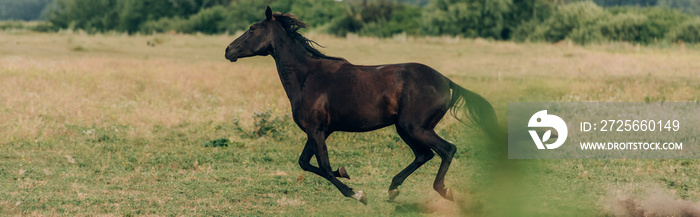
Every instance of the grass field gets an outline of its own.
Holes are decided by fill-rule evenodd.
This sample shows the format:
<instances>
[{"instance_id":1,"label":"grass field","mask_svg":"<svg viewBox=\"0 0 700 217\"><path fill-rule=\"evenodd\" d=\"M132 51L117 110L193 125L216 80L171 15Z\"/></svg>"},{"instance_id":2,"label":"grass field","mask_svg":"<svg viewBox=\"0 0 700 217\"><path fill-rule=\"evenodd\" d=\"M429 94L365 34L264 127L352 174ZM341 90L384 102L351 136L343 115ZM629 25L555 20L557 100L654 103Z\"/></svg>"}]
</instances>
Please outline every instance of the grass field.
<instances>
[{"instance_id":1,"label":"grass field","mask_svg":"<svg viewBox=\"0 0 700 217\"><path fill-rule=\"evenodd\" d=\"M271 57L254 57L231 63L224 59L224 49L236 36L175 35L131 36L116 34L92 35L70 32L43 34L17 31L0 33L0 214L12 215L198 215L385 216L573 216L678 215L700 209L700 160L507 160L504 147L488 144L478 133L448 117L438 127L438 134L457 144L458 148L445 184L457 192L457 202L445 201L431 188L440 159L435 158L407 179L396 202L387 202L387 191L392 177L413 160L412 153L391 128L363 134L334 133L328 141L332 167L345 166L353 179L343 181L354 189L368 192L370 203L366 206L344 197L325 179L301 170L296 162L306 138L289 118L289 107ZM353 37L341 38L309 33L308 37L327 47L320 49L330 56L341 56L356 64L420 62L431 66L466 88L481 94L492 102L504 127L508 102L531 101L600 101L604 102L685 101L698 102L700 93L700 49L690 47L640 47L627 44L610 44L579 47L566 44L518 44L477 39L396 37L387 39ZM222 138L230 139L229 147L206 147L205 142Z\"/></svg>"}]
</instances>

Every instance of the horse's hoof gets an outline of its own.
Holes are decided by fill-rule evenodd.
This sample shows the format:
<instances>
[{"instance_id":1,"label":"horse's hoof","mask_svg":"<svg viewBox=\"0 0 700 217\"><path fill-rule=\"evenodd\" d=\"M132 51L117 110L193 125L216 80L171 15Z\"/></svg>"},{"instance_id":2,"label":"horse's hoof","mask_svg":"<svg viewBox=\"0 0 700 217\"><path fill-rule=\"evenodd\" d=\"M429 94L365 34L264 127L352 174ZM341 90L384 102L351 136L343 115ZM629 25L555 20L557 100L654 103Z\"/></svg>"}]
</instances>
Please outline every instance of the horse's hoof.
<instances>
[{"instance_id":1,"label":"horse's hoof","mask_svg":"<svg viewBox=\"0 0 700 217\"><path fill-rule=\"evenodd\" d=\"M451 201L454 201L454 197L452 192L448 187L445 192L444 198Z\"/></svg>"},{"instance_id":2,"label":"horse's hoof","mask_svg":"<svg viewBox=\"0 0 700 217\"><path fill-rule=\"evenodd\" d=\"M360 190L361 191L358 191L351 197L357 200L365 205L367 205L367 197L365 193L364 192Z\"/></svg>"},{"instance_id":3,"label":"horse's hoof","mask_svg":"<svg viewBox=\"0 0 700 217\"><path fill-rule=\"evenodd\" d=\"M338 169L339 176L342 178L345 178L350 179L349 175L343 166L340 166Z\"/></svg>"},{"instance_id":4,"label":"horse's hoof","mask_svg":"<svg viewBox=\"0 0 700 217\"><path fill-rule=\"evenodd\" d=\"M400 192L399 189L391 189L393 190L389 190L388 195L389 193L389 202L391 202L398 196Z\"/></svg>"}]
</instances>

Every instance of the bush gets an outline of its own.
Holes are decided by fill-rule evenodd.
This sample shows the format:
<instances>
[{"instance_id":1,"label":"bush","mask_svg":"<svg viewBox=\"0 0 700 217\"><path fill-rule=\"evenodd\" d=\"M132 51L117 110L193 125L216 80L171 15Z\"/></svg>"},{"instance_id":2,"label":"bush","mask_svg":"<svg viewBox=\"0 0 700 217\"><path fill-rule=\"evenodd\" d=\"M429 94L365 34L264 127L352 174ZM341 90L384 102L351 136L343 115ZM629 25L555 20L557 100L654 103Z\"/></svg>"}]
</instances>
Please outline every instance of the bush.
<instances>
[{"instance_id":1,"label":"bush","mask_svg":"<svg viewBox=\"0 0 700 217\"><path fill-rule=\"evenodd\" d=\"M209 140L211 141L206 141L201 144L204 147L228 147L231 142L228 138L218 138L220 139Z\"/></svg>"},{"instance_id":2,"label":"bush","mask_svg":"<svg viewBox=\"0 0 700 217\"><path fill-rule=\"evenodd\" d=\"M224 32L227 28L226 22L228 19L226 15L228 10L222 6L214 6L214 7L203 9L196 14L190 16L185 25L181 27L181 31L186 33L190 33L199 32L207 34L212 34Z\"/></svg>"},{"instance_id":3,"label":"bush","mask_svg":"<svg viewBox=\"0 0 700 217\"><path fill-rule=\"evenodd\" d=\"M667 34L677 26L694 17L676 10L658 7L614 7L607 9L603 9L590 2L578 2L560 6L553 12L551 16L542 22L535 19L522 23L515 28L512 39L519 42L528 41L544 41L555 42L565 39L569 39L578 44L586 44L604 41L625 41L646 44L654 43L661 39L668 38Z\"/></svg>"},{"instance_id":4,"label":"bush","mask_svg":"<svg viewBox=\"0 0 700 217\"><path fill-rule=\"evenodd\" d=\"M144 23L165 18L188 17L199 12L204 9L219 5L228 5L230 0L199 0L177 1L148 0L56 0L54 4L49 12L48 21L58 28L64 28L81 29L91 32L101 32L113 30L121 31L132 33L143 31L147 27L141 27ZM155 24L152 22L148 28L153 29Z\"/></svg>"},{"instance_id":5,"label":"bush","mask_svg":"<svg viewBox=\"0 0 700 217\"><path fill-rule=\"evenodd\" d=\"M680 11L666 8L656 7L642 9L642 13L648 17L647 23L649 30L649 37L655 40L665 38L668 33L678 25L687 21L693 19L693 16L684 13Z\"/></svg>"},{"instance_id":6,"label":"bush","mask_svg":"<svg viewBox=\"0 0 700 217\"><path fill-rule=\"evenodd\" d=\"M48 22L42 22L31 28L33 31L42 32L55 32L59 30L59 28L55 26Z\"/></svg>"},{"instance_id":7,"label":"bush","mask_svg":"<svg viewBox=\"0 0 700 217\"><path fill-rule=\"evenodd\" d=\"M577 44L584 45L594 43L598 43L603 41L606 39L603 35L599 28L596 26L588 26L590 27L578 28L574 29L567 37L572 41Z\"/></svg>"},{"instance_id":8,"label":"bush","mask_svg":"<svg viewBox=\"0 0 700 217\"><path fill-rule=\"evenodd\" d=\"M141 33L148 34L156 32L161 33L171 31L176 31L181 32L181 26L183 26L185 21L179 18L169 18L165 17L167 18L162 18L158 20L152 21L148 21L141 25L140 30Z\"/></svg>"},{"instance_id":9,"label":"bush","mask_svg":"<svg viewBox=\"0 0 700 217\"><path fill-rule=\"evenodd\" d=\"M363 23L359 20L352 16L346 15L331 21L326 28L326 32L339 36L345 37L349 33L355 33L360 31L363 27Z\"/></svg>"},{"instance_id":10,"label":"bush","mask_svg":"<svg viewBox=\"0 0 700 217\"><path fill-rule=\"evenodd\" d=\"M547 28L544 34L544 39L551 42L556 42L565 39L573 31L578 28L588 28L596 24L600 20L608 16L607 12L592 2L587 1L583 2L576 2L560 6L554 14L543 23Z\"/></svg>"},{"instance_id":11,"label":"bush","mask_svg":"<svg viewBox=\"0 0 700 217\"><path fill-rule=\"evenodd\" d=\"M470 37L479 37L506 40L517 38L516 40L523 41L528 40L530 34L526 34L521 27L521 25L528 25L533 27L538 23L550 16L555 7L558 3L551 0L522 0L518 1L510 0L432 0L428 6L424 8L423 19L423 30L426 34L435 35L448 35Z\"/></svg>"},{"instance_id":12,"label":"bush","mask_svg":"<svg viewBox=\"0 0 700 217\"><path fill-rule=\"evenodd\" d=\"M561 1L542 0L432 0L423 8L393 0L337 1L326 0L122 0L55 0L48 15L49 24L34 27L13 23L0 24L0 29L14 28L31 29L39 31L54 31L61 28L82 29L89 33L108 31L137 32L145 33L175 31L185 33L201 32L206 34L231 33L246 29L252 24L264 18L263 11L268 4L273 10L296 14L314 29L341 36L351 33L367 36L388 37L402 33L413 35L447 35L467 37L481 37L501 40L558 42L567 38L581 45L601 41L624 41L647 44L655 42L659 39L680 40L690 43L694 42L695 21L688 22L696 17L671 9L659 7L615 7L603 9L591 1L575 0L568 4L560 4ZM668 5L672 0L659 1L659 5Z\"/></svg>"},{"instance_id":13,"label":"bush","mask_svg":"<svg viewBox=\"0 0 700 217\"><path fill-rule=\"evenodd\" d=\"M26 22L14 21L1 21L0 24L0 30L19 29L26 29L25 25L23 24Z\"/></svg>"},{"instance_id":14,"label":"bush","mask_svg":"<svg viewBox=\"0 0 700 217\"><path fill-rule=\"evenodd\" d=\"M233 122L233 129L237 131L242 134L242 138L247 138L256 139L264 137L271 137L275 139L281 139L287 136L286 133L289 129L292 124L289 115L272 117L273 113L271 109L267 109L261 112L255 112L253 116L254 122L254 126L252 130L246 130L240 123L240 119L239 121L236 117Z\"/></svg>"},{"instance_id":15,"label":"bush","mask_svg":"<svg viewBox=\"0 0 700 217\"><path fill-rule=\"evenodd\" d=\"M340 17L333 19L327 28L328 33L344 36L348 33L357 33L361 35L380 37L389 37L403 32L414 35L420 33L420 25L419 18L421 15L421 9L416 6L412 6L393 2L389 0L380 0L378 1L372 1L366 4L353 4L348 8L347 12Z\"/></svg>"},{"instance_id":16,"label":"bush","mask_svg":"<svg viewBox=\"0 0 700 217\"><path fill-rule=\"evenodd\" d=\"M421 11L419 7L393 3L389 2L391 4L379 5L381 4L373 5L375 7L368 7L364 14L363 18L365 18L363 28L358 32L361 35L380 37L390 37L400 33L405 33L413 35L421 34L420 27L419 18L421 15ZM374 13L383 13L383 16L378 16ZM379 11L382 9L388 11ZM367 16L371 14L375 16Z\"/></svg>"},{"instance_id":17,"label":"bush","mask_svg":"<svg viewBox=\"0 0 700 217\"><path fill-rule=\"evenodd\" d=\"M119 12L117 8L121 7L115 1L103 0L56 0L48 16L48 21L58 28L69 29L82 29L91 33L117 29L120 21Z\"/></svg>"},{"instance_id":18,"label":"bush","mask_svg":"<svg viewBox=\"0 0 700 217\"><path fill-rule=\"evenodd\" d=\"M544 41L544 36L548 28L539 21L534 19L527 22L525 22L520 25L513 31L511 39L517 42L531 42Z\"/></svg>"},{"instance_id":19,"label":"bush","mask_svg":"<svg viewBox=\"0 0 700 217\"><path fill-rule=\"evenodd\" d=\"M226 21L226 30L230 33L234 33L234 32L247 29L251 24L259 21L264 18L264 10L267 5L264 1L245 0L241 0L233 3L227 7L227 11L228 17ZM272 9L276 11L280 11L280 9L272 7Z\"/></svg>"},{"instance_id":20,"label":"bush","mask_svg":"<svg viewBox=\"0 0 700 217\"><path fill-rule=\"evenodd\" d=\"M481 21L481 16L480 12L481 6L481 2L471 1L439 0L434 0L424 9L423 18L423 31L428 34L433 35L446 35L470 37L479 37L479 24Z\"/></svg>"},{"instance_id":21,"label":"bush","mask_svg":"<svg viewBox=\"0 0 700 217\"><path fill-rule=\"evenodd\" d=\"M681 10L689 14L700 15L700 5L697 0L656 0L658 1L657 5L663 7L676 8Z\"/></svg>"},{"instance_id":22,"label":"bush","mask_svg":"<svg viewBox=\"0 0 700 217\"><path fill-rule=\"evenodd\" d=\"M667 33L668 33L677 26L691 19L693 17L678 10L660 7L646 7L642 8L634 7L615 7L609 9L610 13L614 15L618 20L615 22L624 22L628 25L635 23L640 29L639 36L635 39L613 39L616 40L621 40L632 41L647 44L655 42L659 39L665 38ZM647 17L646 18L643 24L638 23L638 20L630 19L624 20L623 16L629 18L635 15ZM607 22L608 25L613 23Z\"/></svg>"},{"instance_id":23,"label":"bush","mask_svg":"<svg viewBox=\"0 0 700 217\"><path fill-rule=\"evenodd\" d=\"M23 21L0 21L0 30L28 30L40 32L54 32L58 30L56 27L47 22L43 22L29 21L31 22Z\"/></svg>"},{"instance_id":24,"label":"bush","mask_svg":"<svg viewBox=\"0 0 700 217\"><path fill-rule=\"evenodd\" d=\"M269 135L276 138L280 137L282 132L284 131L285 125L287 125L287 121L288 117L272 117L272 110L268 109L262 112L257 112L253 115L255 128L252 134L258 138Z\"/></svg>"},{"instance_id":25,"label":"bush","mask_svg":"<svg viewBox=\"0 0 700 217\"><path fill-rule=\"evenodd\" d=\"M264 10L268 5L274 10L272 11L288 12L292 9L293 1L289 0L240 0L234 1L226 8L227 19L224 22L226 32L233 33L242 30L248 29L250 25L263 19L264 18Z\"/></svg>"},{"instance_id":26,"label":"bush","mask_svg":"<svg viewBox=\"0 0 700 217\"><path fill-rule=\"evenodd\" d=\"M347 7L346 3L326 0L307 0L303 1L296 1L291 7L291 13L299 15L311 28L317 28L331 22L338 20L346 15L346 11ZM276 10L276 8L272 8Z\"/></svg>"},{"instance_id":27,"label":"bush","mask_svg":"<svg viewBox=\"0 0 700 217\"><path fill-rule=\"evenodd\" d=\"M668 38L674 42L682 41L686 43L696 43L700 42L700 18L696 18L685 22L679 25L674 29L670 33Z\"/></svg>"},{"instance_id":28,"label":"bush","mask_svg":"<svg viewBox=\"0 0 700 217\"><path fill-rule=\"evenodd\" d=\"M598 31L606 38L613 41L622 41L635 42L647 44L651 42L653 39L650 33L648 19L645 15L630 13L625 13L612 16L610 19L603 20L598 23Z\"/></svg>"},{"instance_id":29,"label":"bush","mask_svg":"<svg viewBox=\"0 0 700 217\"><path fill-rule=\"evenodd\" d=\"M227 7L219 5L203 9L185 19L177 17L173 18L166 17L153 21L148 21L140 26L140 32L145 33L174 31L184 33L198 33L213 34L222 33L227 31L232 33L241 30L247 29L251 24L264 18L263 10L267 5L266 1L241 0L243 1L238 1ZM261 10L251 10L251 8L257 8ZM283 9L288 6L282 6Z\"/></svg>"}]
</instances>

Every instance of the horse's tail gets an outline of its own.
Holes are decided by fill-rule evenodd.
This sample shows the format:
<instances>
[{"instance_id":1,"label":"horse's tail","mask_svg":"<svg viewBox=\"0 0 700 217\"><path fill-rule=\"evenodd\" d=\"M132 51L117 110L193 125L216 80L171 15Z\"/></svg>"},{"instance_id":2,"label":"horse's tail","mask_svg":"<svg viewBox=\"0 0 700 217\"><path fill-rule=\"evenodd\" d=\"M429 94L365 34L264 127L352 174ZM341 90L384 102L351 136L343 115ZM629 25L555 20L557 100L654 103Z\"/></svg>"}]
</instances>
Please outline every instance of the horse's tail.
<instances>
[{"instance_id":1,"label":"horse's tail","mask_svg":"<svg viewBox=\"0 0 700 217\"><path fill-rule=\"evenodd\" d=\"M451 115L457 119L457 120L466 125L464 121L458 117L457 112L460 108L466 105L468 111L464 112L468 119L484 132L492 140L499 143L505 140L507 135L498 125L496 116L493 107L485 98L454 83L455 82L450 81L450 87L452 90L452 95L449 106Z\"/></svg>"}]
</instances>

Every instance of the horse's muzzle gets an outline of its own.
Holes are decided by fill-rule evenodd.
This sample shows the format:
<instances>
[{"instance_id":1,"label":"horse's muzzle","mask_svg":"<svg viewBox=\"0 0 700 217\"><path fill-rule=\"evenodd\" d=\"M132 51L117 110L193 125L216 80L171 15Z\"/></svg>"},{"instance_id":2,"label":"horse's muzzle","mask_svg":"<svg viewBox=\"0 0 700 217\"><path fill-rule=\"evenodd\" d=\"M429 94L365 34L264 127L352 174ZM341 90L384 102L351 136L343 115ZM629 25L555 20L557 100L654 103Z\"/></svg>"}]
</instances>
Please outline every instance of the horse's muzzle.
<instances>
[{"instance_id":1,"label":"horse's muzzle","mask_svg":"<svg viewBox=\"0 0 700 217\"><path fill-rule=\"evenodd\" d=\"M234 55L232 55L227 52L225 55L225 58L231 62L236 62L238 58L239 57L237 57Z\"/></svg>"},{"instance_id":2,"label":"horse's muzzle","mask_svg":"<svg viewBox=\"0 0 700 217\"><path fill-rule=\"evenodd\" d=\"M232 56L229 52L230 50L230 46L227 46L225 52L225 58L229 60L231 62L236 62L238 58L233 55Z\"/></svg>"},{"instance_id":3,"label":"horse's muzzle","mask_svg":"<svg viewBox=\"0 0 700 217\"><path fill-rule=\"evenodd\" d=\"M236 62L238 58L228 58L227 56L227 59L231 62Z\"/></svg>"}]
</instances>

